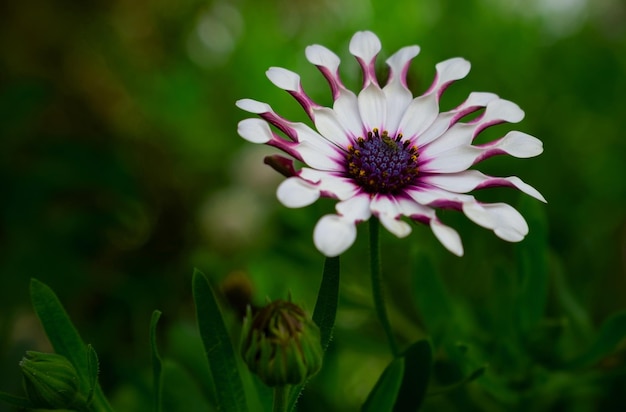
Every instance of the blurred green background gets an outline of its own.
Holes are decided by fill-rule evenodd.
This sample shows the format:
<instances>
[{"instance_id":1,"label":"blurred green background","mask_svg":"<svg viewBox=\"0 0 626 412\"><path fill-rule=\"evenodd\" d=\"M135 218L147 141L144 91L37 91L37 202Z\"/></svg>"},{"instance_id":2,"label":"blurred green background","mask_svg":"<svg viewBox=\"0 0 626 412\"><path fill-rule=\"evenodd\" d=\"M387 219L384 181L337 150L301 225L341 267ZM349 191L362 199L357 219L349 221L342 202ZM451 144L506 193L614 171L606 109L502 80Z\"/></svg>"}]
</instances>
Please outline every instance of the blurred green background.
<instances>
[{"instance_id":1,"label":"blurred green background","mask_svg":"<svg viewBox=\"0 0 626 412\"><path fill-rule=\"evenodd\" d=\"M527 117L515 128L541 138L546 152L536 159L490 159L480 169L489 174L518 176L541 191L549 202L543 209L548 223L549 273L561 272L593 328L626 304L626 4L621 0L442 1L332 0L218 1L35 1L2 3L0 13L0 390L20 392L19 361L25 349L45 350L47 344L28 302L28 280L34 276L55 289L87 342L93 343L101 358L101 382L106 392L129 412L149 393L148 323L153 309L162 309L163 353L181 360L195 327L190 287L192 269L198 266L218 284L251 281L255 303L291 295L311 311L324 259L312 245L312 228L321 214L332 210L333 202L325 200L305 209L290 210L280 206L273 192L282 178L261 162L271 150L245 142L235 134L237 122L247 116L234 106L236 99L248 97L268 102L280 113L296 121L305 119L298 105L265 78L265 69L278 65L301 73L305 89L320 103L332 102L322 76L303 57L307 44L324 44L342 57L342 74L347 85L359 86L359 68L346 50L353 32L366 29L376 32L384 44L379 63L401 46L419 44L423 50L410 68L410 83L416 95L430 86L436 61L462 55L472 63L471 74L444 94L443 109L454 107L472 91L489 91L520 104ZM442 213L442 219L460 230L466 254L459 260L444 250L426 227L418 226L409 238L399 241L385 232L383 239L383 266L389 294L394 294L392 320L407 342L420 334L421 317L404 294L409 277L406 256L414 249L422 250L437 268L451 294L473 312L496 301L499 290L492 274L514 268L516 251L525 245L509 245L455 213ZM381 335L372 313L364 255L368 249L364 226L356 243L343 257L342 297L331 370L312 389L324 394L315 400L335 405L336 410L353 410L361 403L387 361ZM519 204L521 196L510 190L495 189L478 195L481 199ZM501 125L485 133L493 139L514 128ZM612 398L617 389L607 388L594 401ZM622 375L615 386L626 390Z\"/></svg>"}]
</instances>

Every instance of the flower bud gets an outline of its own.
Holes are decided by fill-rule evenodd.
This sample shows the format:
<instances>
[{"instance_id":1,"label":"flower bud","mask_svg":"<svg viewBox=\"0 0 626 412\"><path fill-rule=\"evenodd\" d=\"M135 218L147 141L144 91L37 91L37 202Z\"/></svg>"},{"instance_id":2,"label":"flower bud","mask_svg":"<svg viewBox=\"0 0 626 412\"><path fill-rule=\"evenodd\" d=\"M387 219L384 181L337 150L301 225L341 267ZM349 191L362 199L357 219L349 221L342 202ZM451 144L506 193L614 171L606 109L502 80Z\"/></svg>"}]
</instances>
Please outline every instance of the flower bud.
<instances>
[{"instance_id":1,"label":"flower bud","mask_svg":"<svg viewBox=\"0 0 626 412\"><path fill-rule=\"evenodd\" d=\"M250 371L258 375L263 382L269 386L278 386L303 383L307 379L319 371L321 367L323 354L320 339L319 329L315 323L306 316L303 310L291 302L281 300L277 300L260 309L253 318L249 309L244 323L242 337L241 353Z\"/></svg>"},{"instance_id":2,"label":"flower bud","mask_svg":"<svg viewBox=\"0 0 626 412\"><path fill-rule=\"evenodd\" d=\"M79 383L78 375L73 365L62 355L31 351L27 351L25 357L20 361L20 365L24 378L24 388L28 398L34 406L38 408L55 409L65 409L71 406L77 398Z\"/></svg>"}]
</instances>

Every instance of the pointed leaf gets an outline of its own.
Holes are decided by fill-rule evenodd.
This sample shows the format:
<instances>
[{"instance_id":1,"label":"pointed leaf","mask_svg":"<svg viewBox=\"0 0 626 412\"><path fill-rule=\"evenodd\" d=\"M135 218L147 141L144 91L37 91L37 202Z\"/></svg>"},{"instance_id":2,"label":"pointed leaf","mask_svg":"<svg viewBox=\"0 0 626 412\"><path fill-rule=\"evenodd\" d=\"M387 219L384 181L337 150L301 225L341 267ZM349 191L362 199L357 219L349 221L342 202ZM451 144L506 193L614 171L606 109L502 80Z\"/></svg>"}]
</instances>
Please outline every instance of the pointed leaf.
<instances>
[{"instance_id":1,"label":"pointed leaf","mask_svg":"<svg viewBox=\"0 0 626 412\"><path fill-rule=\"evenodd\" d=\"M368 412L391 411L396 401L397 396L401 386L405 370L405 360L402 358L396 358L385 369L374 387L368 396L366 401L362 408L362 412Z\"/></svg>"},{"instance_id":2,"label":"pointed leaf","mask_svg":"<svg viewBox=\"0 0 626 412\"><path fill-rule=\"evenodd\" d=\"M88 355L87 348L55 293L46 285L35 279L31 279L30 290L32 305L45 331L48 338L56 353L65 356L75 368L79 376L79 389L81 393L88 394L93 389L93 398L91 407L95 410L113 411L99 384L90 389L91 376L90 365L90 359L92 355Z\"/></svg>"},{"instance_id":3,"label":"pointed leaf","mask_svg":"<svg viewBox=\"0 0 626 412\"><path fill-rule=\"evenodd\" d=\"M153 373L154 407L154 412L160 412L162 408L162 363L158 351L156 336L156 332L157 324L161 315L161 311L155 310L152 315L149 332L150 336L150 342Z\"/></svg>"},{"instance_id":4,"label":"pointed leaf","mask_svg":"<svg viewBox=\"0 0 626 412\"><path fill-rule=\"evenodd\" d=\"M394 408L394 412L408 412L417 411L424 400L427 390L432 368L433 357L431 345L428 340L420 340L413 344L404 352L403 357L405 365L402 383Z\"/></svg>"},{"instance_id":5,"label":"pointed leaf","mask_svg":"<svg viewBox=\"0 0 626 412\"><path fill-rule=\"evenodd\" d=\"M46 333L50 342L56 353L65 356L72 364L75 368L80 378L80 391L84 394L89 393L89 372L87 348L55 293L46 285L36 279L32 279L30 283L30 290L32 305Z\"/></svg>"},{"instance_id":6,"label":"pointed leaf","mask_svg":"<svg viewBox=\"0 0 626 412\"><path fill-rule=\"evenodd\" d=\"M193 292L196 309L198 325L209 365L215 383L218 406L219 411L248 411L243 386L238 369L234 350L214 294L204 274L195 270L193 276Z\"/></svg>"},{"instance_id":7,"label":"pointed leaf","mask_svg":"<svg viewBox=\"0 0 626 412\"><path fill-rule=\"evenodd\" d=\"M320 329L320 337L323 350L326 351L332 337L332 330L334 325L338 303L340 272L340 256L326 258L324 265L323 274L313 315L313 321L317 324ZM293 387L290 392L289 397L289 405L288 410L293 411L298 398L303 390L305 384L300 384Z\"/></svg>"}]
</instances>

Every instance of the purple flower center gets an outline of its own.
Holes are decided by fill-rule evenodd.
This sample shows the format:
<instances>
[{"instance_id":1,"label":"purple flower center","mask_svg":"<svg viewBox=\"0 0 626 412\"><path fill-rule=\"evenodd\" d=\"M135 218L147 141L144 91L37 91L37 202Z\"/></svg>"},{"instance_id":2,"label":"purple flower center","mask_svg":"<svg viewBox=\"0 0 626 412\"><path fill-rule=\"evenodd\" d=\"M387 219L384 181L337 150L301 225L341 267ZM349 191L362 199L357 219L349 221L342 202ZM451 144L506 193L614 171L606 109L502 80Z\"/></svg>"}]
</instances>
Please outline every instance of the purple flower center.
<instances>
[{"instance_id":1,"label":"purple flower center","mask_svg":"<svg viewBox=\"0 0 626 412\"><path fill-rule=\"evenodd\" d=\"M397 135L395 139L389 138L388 131L383 131L381 136L377 128L368 133L367 138L358 137L355 145L349 145L346 160L346 170L347 176L355 180L359 186L369 193L395 194L414 181L418 174L418 166L417 162L418 154L416 147L410 145L410 141L402 141L402 134Z\"/></svg>"}]
</instances>

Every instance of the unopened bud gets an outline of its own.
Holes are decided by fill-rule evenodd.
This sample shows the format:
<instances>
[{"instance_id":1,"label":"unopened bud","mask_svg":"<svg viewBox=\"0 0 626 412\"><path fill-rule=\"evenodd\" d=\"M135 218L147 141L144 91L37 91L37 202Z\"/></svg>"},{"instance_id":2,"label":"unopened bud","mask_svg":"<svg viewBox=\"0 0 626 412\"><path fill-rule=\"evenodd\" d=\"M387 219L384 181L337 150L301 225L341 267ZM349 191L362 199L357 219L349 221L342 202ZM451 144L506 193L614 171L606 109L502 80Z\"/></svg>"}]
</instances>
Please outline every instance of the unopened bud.
<instances>
[{"instance_id":1,"label":"unopened bud","mask_svg":"<svg viewBox=\"0 0 626 412\"><path fill-rule=\"evenodd\" d=\"M74 367L67 358L61 355L31 351L27 351L25 357L20 361L20 365L24 378L24 388L28 398L34 406L38 408L55 409L65 409L71 407L77 397L79 384L78 375Z\"/></svg>"},{"instance_id":2,"label":"unopened bud","mask_svg":"<svg viewBox=\"0 0 626 412\"><path fill-rule=\"evenodd\" d=\"M323 354L321 346L319 329L315 323L307 317L302 309L291 302L280 300L276 300L258 311L253 318L249 309L243 328L241 352L245 362L250 370L259 376L262 381L269 386L278 386L303 383L307 379L319 371L321 367Z\"/></svg>"}]
</instances>

